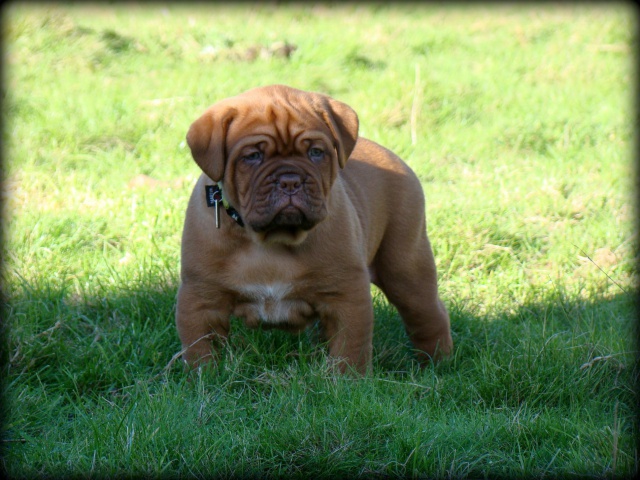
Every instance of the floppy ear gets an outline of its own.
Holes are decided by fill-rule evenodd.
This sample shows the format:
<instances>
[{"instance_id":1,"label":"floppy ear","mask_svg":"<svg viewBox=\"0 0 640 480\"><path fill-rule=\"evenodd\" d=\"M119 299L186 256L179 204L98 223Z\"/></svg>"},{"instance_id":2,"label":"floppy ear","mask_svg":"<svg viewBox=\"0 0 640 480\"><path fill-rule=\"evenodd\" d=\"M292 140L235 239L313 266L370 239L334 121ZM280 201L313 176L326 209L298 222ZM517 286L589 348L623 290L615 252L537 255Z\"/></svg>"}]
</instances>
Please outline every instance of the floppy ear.
<instances>
[{"instance_id":1,"label":"floppy ear","mask_svg":"<svg viewBox=\"0 0 640 480\"><path fill-rule=\"evenodd\" d=\"M237 110L227 106L217 104L210 107L202 116L192 123L186 137L189 146L194 160L205 173L215 182L222 181L226 160L226 138L229 126L235 115Z\"/></svg>"},{"instance_id":2,"label":"floppy ear","mask_svg":"<svg viewBox=\"0 0 640 480\"><path fill-rule=\"evenodd\" d=\"M335 147L337 151L340 168L344 168L347 160L355 147L358 136L359 121L356 112L349 106L341 102L326 96L322 95L322 101L318 112L329 128L335 141Z\"/></svg>"}]
</instances>

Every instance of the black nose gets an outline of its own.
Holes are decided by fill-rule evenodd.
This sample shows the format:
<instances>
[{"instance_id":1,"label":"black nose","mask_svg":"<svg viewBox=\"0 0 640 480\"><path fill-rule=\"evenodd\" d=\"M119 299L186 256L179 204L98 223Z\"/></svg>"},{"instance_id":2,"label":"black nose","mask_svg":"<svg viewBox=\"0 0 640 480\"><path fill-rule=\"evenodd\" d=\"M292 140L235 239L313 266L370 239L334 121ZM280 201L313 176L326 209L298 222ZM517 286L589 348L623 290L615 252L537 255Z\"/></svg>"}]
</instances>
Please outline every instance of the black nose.
<instances>
[{"instance_id":1,"label":"black nose","mask_svg":"<svg viewBox=\"0 0 640 480\"><path fill-rule=\"evenodd\" d=\"M294 195L299 191L302 184L302 180L299 174L291 173L286 173L281 175L278 179L278 186L285 194L290 195Z\"/></svg>"}]
</instances>

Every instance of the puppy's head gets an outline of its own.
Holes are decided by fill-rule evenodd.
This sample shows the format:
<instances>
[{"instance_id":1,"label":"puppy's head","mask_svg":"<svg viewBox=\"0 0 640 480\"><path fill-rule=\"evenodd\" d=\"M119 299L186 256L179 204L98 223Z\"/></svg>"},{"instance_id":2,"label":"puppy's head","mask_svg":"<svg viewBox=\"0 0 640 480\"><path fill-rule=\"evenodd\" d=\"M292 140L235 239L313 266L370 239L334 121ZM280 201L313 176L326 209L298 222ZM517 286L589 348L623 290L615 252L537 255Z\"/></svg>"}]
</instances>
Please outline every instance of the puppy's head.
<instances>
[{"instance_id":1,"label":"puppy's head","mask_svg":"<svg viewBox=\"0 0 640 480\"><path fill-rule=\"evenodd\" d=\"M243 218L249 234L258 242L276 242L294 245L303 242L309 231L327 216L326 201L338 170L344 166L356 143L358 132L358 117L350 107L325 95L307 92L279 85L256 88L234 97L223 100L209 107L203 115L192 124L187 135L187 140L194 159L207 176L216 182L222 183L225 197Z\"/></svg>"}]
</instances>

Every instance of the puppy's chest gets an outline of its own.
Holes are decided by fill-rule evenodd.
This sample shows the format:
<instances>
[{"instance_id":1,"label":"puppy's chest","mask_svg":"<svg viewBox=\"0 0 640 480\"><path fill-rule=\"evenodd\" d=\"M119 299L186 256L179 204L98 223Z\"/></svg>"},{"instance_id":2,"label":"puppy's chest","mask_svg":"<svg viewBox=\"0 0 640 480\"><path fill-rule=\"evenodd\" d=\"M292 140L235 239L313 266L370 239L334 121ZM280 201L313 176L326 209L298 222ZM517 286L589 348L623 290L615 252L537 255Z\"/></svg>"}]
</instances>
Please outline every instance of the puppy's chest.
<instances>
[{"instance_id":1,"label":"puppy's chest","mask_svg":"<svg viewBox=\"0 0 640 480\"><path fill-rule=\"evenodd\" d=\"M294 292L293 284L284 282L268 282L263 283L249 283L237 286L236 304L233 312L235 316L243 318L248 326L256 326L261 323L271 324L275 326L284 325L291 327L304 327L313 316L314 310L308 301L300 298Z\"/></svg>"},{"instance_id":2,"label":"puppy's chest","mask_svg":"<svg viewBox=\"0 0 640 480\"><path fill-rule=\"evenodd\" d=\"M260 246L254 246L229 259L223 278L227 288L234 293L233 315L242 318L248 326L253 327L260 325L300 329L305 327L314 316L314 301L308 287L302 279L305 275L304 262L295 255L282 249L266 249Z\"/></svg>"}]
</instances>

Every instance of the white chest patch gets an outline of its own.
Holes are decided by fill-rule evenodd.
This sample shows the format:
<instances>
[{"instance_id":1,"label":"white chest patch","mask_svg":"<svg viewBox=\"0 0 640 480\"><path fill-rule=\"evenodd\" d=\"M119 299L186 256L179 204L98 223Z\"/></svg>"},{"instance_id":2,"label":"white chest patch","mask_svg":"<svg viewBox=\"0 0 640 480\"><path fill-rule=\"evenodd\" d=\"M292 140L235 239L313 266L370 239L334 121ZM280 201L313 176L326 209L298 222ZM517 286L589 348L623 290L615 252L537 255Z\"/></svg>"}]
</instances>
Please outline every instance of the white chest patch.
<instances>
[{"instance_id":1,"label":"white chest patch","mask_svg":"<svg viewBox=\"0 0 640 480\"><path fill-rule=\"evenodd\" d=\"M288 320L297 302L289 300L285 298L292 289L291 284L279 283L273 283L271 284L251 284L242 286L242 294L250 300L251 308L256 316L264 322L275 323L283 322Z\"/></svg>"},{"instance_id":2,"label":"white chest patch","mask_svg":"<svg viewBox=\"0 0 640 480\"><path fill-rule=\"evenodd\" d=\"M255 284L243 285L242 288L243 293L255 300L265 300L280 301L291 291L292 287L290 284L280 283L274 283L270 284Z\"/></svg>"}]
</instances>

